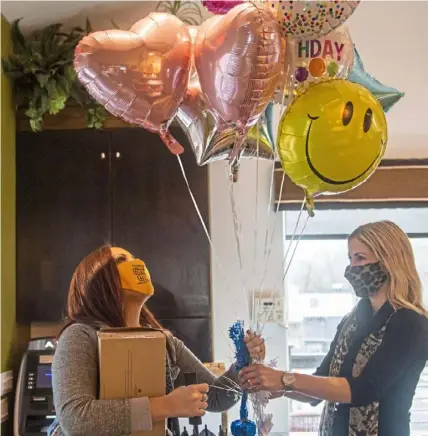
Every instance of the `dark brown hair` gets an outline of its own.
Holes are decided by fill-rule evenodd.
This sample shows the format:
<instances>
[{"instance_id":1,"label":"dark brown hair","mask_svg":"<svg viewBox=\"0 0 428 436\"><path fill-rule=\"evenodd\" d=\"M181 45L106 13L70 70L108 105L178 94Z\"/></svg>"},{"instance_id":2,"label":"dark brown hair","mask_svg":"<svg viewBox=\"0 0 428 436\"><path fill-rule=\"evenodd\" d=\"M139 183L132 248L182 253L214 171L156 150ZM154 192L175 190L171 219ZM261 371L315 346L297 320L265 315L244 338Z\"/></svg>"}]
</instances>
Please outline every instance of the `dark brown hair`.
<instances>
[{"instance_id":1,"label":"dark brown hair","mask_svg":"<svg viewBox=\"0 0 428 436\"><path fill-rule=\"evenodd\" d=\"M77 267L73 275L70 285L68 297L66 323L59 335L70 325L76 323L83 323L98 328L103 325L110 327L126 327L125 321L123 295L117 263L128 260L125 254L117 257L112 256L111 246L105 245L86 256ZM148 308L144 305L141 312L141 326L162 329L162 327Z\"/></svg>"}]
</instances>

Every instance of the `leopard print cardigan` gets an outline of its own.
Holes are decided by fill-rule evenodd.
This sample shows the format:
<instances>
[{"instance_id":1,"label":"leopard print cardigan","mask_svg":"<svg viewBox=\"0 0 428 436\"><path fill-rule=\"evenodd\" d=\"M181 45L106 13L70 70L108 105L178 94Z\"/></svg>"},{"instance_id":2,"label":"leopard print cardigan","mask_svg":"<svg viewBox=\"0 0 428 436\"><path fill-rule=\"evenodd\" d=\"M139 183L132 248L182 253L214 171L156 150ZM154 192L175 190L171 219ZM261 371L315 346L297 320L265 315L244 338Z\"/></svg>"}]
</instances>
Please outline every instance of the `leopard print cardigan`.
<instances>
[{"instance_id":1,"label":"leopard print cardigan","mask_svg":"<svg viewBox=\"0 0 428 436\"><path fill-rule=\"evenodd\" d=\"M379 402L375 402L366 406L350 408L348 436L378 436L379 424ZM357 329L357 318L356 313L357 307L347 317L340 332L330 365L329 376L338 378L346 355L349 351L352 339ZM352 370L352 376L357 377L361 374L370 358L377 350L381 344L389 321L394 314L391 315L380 329L369 334L364 340L356 357ZM336 403L326 403L322 414L320 427L319 436L333 436L334 413L336 407Z\"/></svg>"}]
</instances>

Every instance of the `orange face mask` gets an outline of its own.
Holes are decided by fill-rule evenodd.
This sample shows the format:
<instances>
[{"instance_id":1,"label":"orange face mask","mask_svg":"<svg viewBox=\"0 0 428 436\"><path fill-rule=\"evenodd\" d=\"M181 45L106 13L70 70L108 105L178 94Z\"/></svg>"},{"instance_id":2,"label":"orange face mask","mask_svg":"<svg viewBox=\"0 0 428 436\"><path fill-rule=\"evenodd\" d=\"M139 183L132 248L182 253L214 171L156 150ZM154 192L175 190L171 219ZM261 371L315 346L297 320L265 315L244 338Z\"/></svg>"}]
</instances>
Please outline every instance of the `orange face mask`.
<instances>
[{"instance_id":1,"label":"orange face mask","mask_svg":"<svg viewBox=\"0 0 428 436\"><path fill-rule=\"evenodd\" d=\"M146 295L150 296L154 294L154 289L153 285L151 281L150 274L145 264L142 260L138 259L133 259L135 260L123 262L117 265L121 281L121 288L131 290Z\"/></svg>"}]
</instances>

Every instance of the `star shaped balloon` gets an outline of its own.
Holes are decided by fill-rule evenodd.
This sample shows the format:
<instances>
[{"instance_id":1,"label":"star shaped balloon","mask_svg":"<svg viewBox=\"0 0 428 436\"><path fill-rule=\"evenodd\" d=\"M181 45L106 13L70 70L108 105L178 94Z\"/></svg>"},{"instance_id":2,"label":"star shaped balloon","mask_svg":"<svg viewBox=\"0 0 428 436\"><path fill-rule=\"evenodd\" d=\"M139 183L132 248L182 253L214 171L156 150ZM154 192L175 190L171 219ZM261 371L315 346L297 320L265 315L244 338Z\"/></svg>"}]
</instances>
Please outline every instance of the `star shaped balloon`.
<instances>
[{"instance_id":1,"label":"star shaped balloon","mask_svg":"<svg viewBox=\"0 0 428 436\"><path fill-rule=\"evenodd\" d=\"M363 63L358 51L354 48L354 64L351 71L348 76L347 80L361 85L368 89L377 99L383 108L385 112L388 112L405 94L392 87L383 84L375 78L369 73L365 71Z\"/></svg>"}]
</instances>

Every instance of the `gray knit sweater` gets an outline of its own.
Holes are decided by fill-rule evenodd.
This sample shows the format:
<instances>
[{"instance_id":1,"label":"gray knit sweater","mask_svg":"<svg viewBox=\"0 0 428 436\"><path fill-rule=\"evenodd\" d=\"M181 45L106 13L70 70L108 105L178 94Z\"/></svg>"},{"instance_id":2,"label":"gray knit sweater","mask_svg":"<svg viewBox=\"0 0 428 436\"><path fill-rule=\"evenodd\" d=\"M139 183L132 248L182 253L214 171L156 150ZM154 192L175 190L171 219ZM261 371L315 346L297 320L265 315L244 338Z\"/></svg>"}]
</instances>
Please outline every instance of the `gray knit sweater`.
<instances>
[{"instance_id":1,"label":"gray knit sweater","mask_svg":"<svg viewBox=\"0 0 428 436\"><path fill-rule=\"evenodd\" d=\"M52 366L54 402L59 428L55 431L54 435L81 436L120 436L151 429L152 425L149 400L145 397L130 399L104 400L98 399L99 372L98 367L98 342L96 330L89 326L81 324L74 324L66 329L59 339ZM206 383L211 385L208 396L208 411L219 412L229 409L238 401L238 397L226 389L232 386L229 378L236 382L236 373L231 369L218 379L211 373L181 341L171 335L168 339L172 345L173 355L171 359L175 364L172 372L175 376L175 387L183 385L183 374L196 371L199 383Z\"/></svg>"}]
</instances>

